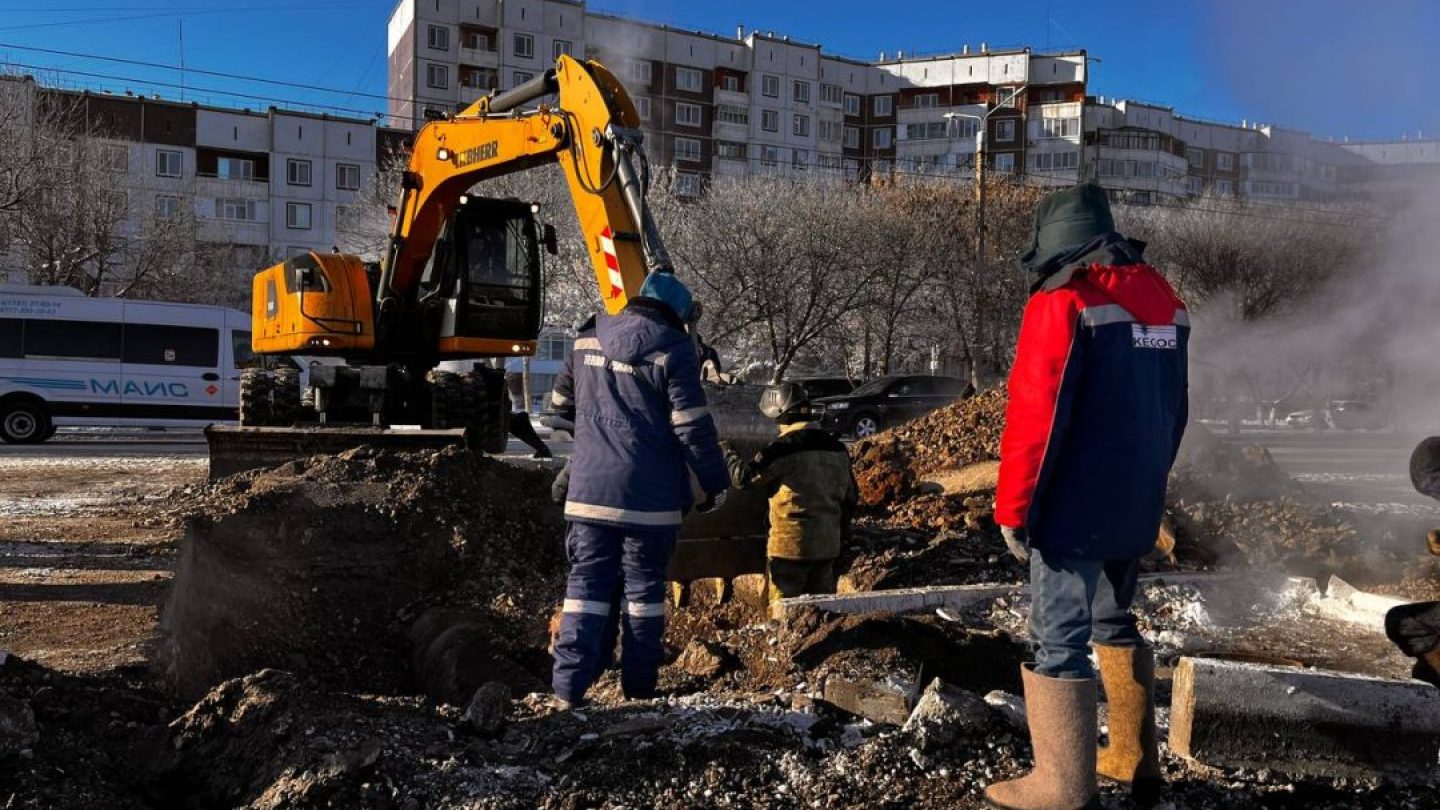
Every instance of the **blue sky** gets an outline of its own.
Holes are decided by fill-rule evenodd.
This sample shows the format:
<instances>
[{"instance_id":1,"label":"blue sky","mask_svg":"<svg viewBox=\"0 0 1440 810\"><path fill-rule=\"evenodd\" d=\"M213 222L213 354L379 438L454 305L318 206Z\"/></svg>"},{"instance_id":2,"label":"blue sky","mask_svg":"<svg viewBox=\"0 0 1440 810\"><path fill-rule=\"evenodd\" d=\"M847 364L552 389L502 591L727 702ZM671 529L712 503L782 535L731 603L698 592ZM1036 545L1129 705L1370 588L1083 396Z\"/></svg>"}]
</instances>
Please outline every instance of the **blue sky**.
<instances>
[{"instance_id":1,"label":"blue sky","mask_svg":"<svg viewBox=\"0 0 1440 810\"><path fill-rule=\"evenodd\" d=\"M987 42L991 47L1084 48L1102 61L1092 66L1091 93L1166 103L1187 114L1224 121L1257 120L1308 130L1322 137L1392 138L1404 133L1440 137L1440 51L1431 40L1440 27L1440 3L1427 0L1170 0L1008 0L1002 3L961 0L831 0L827 2L651 0L592 0L590 7L706 31L733 33L737 24L822 44L831 52L872 59L880 52L939 53ZM390 0L0 0L0 61L52 69L45 77L71 85L179 96L180 88L142 84L140 80L179 84L179 73L20 49L16 46L178 64L183 20L186 66L343 91L334 93L206 76L187 75L188 98L257 108L284 101L344 108L358 115L385 107L385 23L394 1ZM264 98L243 98L223 93L244 93Z\"/></svg>"}]
</instances>

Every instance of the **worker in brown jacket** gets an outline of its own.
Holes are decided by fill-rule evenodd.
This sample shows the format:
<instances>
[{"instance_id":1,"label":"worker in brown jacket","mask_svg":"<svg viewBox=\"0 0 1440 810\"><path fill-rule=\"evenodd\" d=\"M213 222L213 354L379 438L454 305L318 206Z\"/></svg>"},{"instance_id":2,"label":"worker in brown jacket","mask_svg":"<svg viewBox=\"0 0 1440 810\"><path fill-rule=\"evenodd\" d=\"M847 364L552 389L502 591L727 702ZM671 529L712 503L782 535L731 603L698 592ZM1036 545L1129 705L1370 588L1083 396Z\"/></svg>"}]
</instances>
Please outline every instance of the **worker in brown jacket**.
<instances>
[{"instance_id":1,"label":"worker in brown jacket","mask_svg":"<svg viewBox=\"0 0 1440 810\"><path fill-rule=\"evenodd\" d=\"M806 390L797 384L785 383L767 388L760 401L761 412L780 423L780 436L747 461L726 443L723 447L734 488L764 488L769 494L769 534L767 551L770 601L807 594L834 592L836 585L835 561L849 532L849 522L858 496L846 445L816 426Z\"/></svg>"}]
</instances>

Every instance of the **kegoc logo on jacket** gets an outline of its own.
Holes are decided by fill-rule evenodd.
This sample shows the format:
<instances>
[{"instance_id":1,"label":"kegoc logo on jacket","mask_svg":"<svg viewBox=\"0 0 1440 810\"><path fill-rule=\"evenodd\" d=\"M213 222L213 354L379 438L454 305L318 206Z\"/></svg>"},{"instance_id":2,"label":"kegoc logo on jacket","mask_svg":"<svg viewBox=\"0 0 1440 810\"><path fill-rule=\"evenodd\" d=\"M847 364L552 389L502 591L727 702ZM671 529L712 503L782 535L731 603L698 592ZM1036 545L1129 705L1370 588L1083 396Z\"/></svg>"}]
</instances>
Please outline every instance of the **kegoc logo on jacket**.
<instances>
[{"instance_id":1,"label":"kegoc logo on jacket","mask_svg":"<svg viewBox=\"0 0 1440 810\"><path fill-rule=\"evenodd\" d=\"M1132 324L1133 348L1146 349L1174 350L1178 348L1178 338L1177 327L1173 325L1159 326L1147 326L1140 324Z\"/></svg>"}]
</instances>

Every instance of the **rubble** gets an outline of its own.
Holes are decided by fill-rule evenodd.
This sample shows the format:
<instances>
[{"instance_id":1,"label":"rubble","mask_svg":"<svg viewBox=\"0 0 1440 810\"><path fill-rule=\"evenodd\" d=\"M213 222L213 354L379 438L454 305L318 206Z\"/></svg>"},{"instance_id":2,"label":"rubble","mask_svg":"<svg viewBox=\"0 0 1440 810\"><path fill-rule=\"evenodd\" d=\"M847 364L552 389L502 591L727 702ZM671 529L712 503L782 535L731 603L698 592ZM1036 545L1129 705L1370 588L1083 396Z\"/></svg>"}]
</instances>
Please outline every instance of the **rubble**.
<instances>
[{"instance_id":1,"label":"rubble","mask_svg":"<svg viewBox=\"0 0 1440 810\"><path fill-rule=\"evenodd\" d=\"M502 683L491 681L478 688L472 697L466 710L465 718L472 729L484 736L492 736L504 727L512 697L510 687Z\"/></svg>"},{"instance_id":2,"label":"rubble","mask_svg":"<svg viewBox=\"0 0 1440 810\"><path fill-rule=\"evenodd\" d=\"M29 750L36 740L38 734L33 711L27 702L10 697L0 696L0 759L19 755L23 752Z\"/></svg>"},{"instance_id":3,"label":"rubble","mask_svg":"<svg viewBox=\"0 0 1440 810\"><path fill-rule=\"evenodd\" d=\"M902 729L914 734L922 750L931 751L953 743L959 738L988 733L994 721L994 713L985 700L971 692L954 688L937 678L926 687Z\"/></svg>"}]
</instances>

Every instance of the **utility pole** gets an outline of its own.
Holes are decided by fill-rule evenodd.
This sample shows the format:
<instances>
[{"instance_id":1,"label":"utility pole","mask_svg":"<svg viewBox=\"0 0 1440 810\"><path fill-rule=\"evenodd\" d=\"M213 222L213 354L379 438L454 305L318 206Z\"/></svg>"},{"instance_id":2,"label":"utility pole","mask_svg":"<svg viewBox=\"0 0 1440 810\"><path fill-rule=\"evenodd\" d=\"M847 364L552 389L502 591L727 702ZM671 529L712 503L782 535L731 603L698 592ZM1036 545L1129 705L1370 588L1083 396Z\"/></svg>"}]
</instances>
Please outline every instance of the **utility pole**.
<instances>
[{"instance_id":1,"label":"utility pole","mask_svg":"<svg viewBox=\"0 0 1440 810\"><path fill-rule=\"evenodd\" d=\"M985 163L984 146L989 117L1004 106L1013 106L1016 100L1029 89L1027 85L1018 88L1009 96L1007 105L997 104L982 115L954 112L945 113L943 117L949 121L964 118L975 120L977 124L975 160L975 174L977 189L977 260L982 267L986 260L986 238L985 233L987 193L985 178Z\"/></svg>"}]
</instances>

